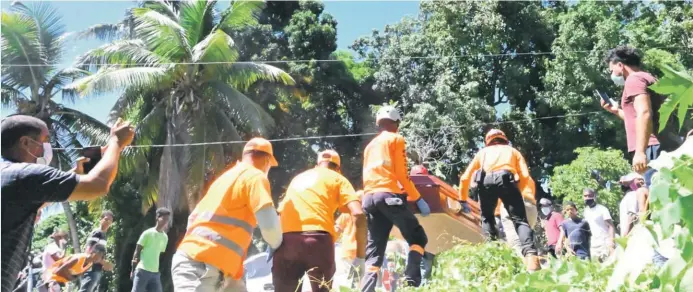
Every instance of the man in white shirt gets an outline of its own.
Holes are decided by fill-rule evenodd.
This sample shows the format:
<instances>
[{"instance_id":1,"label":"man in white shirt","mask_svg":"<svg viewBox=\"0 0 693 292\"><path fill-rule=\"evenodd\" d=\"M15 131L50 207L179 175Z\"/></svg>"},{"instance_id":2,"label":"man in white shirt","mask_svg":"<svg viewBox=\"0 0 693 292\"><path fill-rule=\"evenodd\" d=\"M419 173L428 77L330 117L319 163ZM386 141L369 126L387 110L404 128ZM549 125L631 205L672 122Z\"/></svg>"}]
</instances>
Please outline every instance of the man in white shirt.
<instances>
[{"instance_id":1,"label":"man in white shirt","mask_svg":"<svg viewBox=\"0 0 693 292\"><path fill-rule=\"evenodd\" d=\"M67 241L67 233L63 231L58 228L55 228L52 234L49 236L53 241L47 244L44 249L42 256L42 260L43 268L46 269L50 268L55 262L59 260L64 256L65 252L65 248Z\"/></svg>"},{"instance_id":2,"label":"man in white shirt","mask_svg":"<svg viewBox=\"0 0 693 292\"><path fill-rule=\"evenodd\" d=\"M622 177L619 181L623 188L623 189L627 191L620 203L619 207L620 219L620 231L621 237L627 236L632 229L634 225L638 223L638 216L640 215L641 205L646 204L648 192L647 188L643 188L645 185L645 178L639 174L634 172ZM645 205L642 209L646 210L647 206Z\"/></svg>"},{"instance_id":3,"label":"man in white shirt","mask_svg":"<svg viewBox=\"0 0 693 292\"><path fill-rule=\"evenodd\" d=\"M608 209L604 206L596 202L597 191L588 188L583 191L583 197L586 207L584 211L584 218L590 226L592 234L590 245L590 256L599 260L600 262L604 260L612 254L614 250L614 235L615 231L612 218Z\"/></svg>"}]
</instances>

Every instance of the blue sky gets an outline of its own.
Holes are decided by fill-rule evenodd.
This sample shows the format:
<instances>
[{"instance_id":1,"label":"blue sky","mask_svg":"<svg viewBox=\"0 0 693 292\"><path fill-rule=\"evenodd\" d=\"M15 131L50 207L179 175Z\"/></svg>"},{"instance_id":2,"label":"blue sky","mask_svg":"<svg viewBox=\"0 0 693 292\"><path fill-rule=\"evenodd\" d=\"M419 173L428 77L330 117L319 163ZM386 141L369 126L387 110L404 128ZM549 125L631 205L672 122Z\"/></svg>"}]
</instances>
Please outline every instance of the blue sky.
<instances>
[{"instance_id":1,"label":"blue sky","mask_svg":"<svg viewBox=\"0 0 693 292\"><path fill-rule=\"evenodd\" d=\"M385 26L396 22L406 15L415 16L418 11L419 1L325 1L325 12L330 13L338 22L338 49L347 49L358 36L370 35L373 29L382 30ZM119 21L124 15L126 9L134 5L133 1L51 1L52 5L57 8L62 17L67 32L77 32L98 23L114 23ZM93 97L86 97L75 102L67 105L84 112L104 122L116 98L116 94ZM68 65L74 61L75 57L101 44L97 41L68 41L65 54L61 63ZM11 1L2 0L1 6L4 11L10 6ZM13 112L3 107L2 112L3 117Z\"/></svg>"}]
</instances>

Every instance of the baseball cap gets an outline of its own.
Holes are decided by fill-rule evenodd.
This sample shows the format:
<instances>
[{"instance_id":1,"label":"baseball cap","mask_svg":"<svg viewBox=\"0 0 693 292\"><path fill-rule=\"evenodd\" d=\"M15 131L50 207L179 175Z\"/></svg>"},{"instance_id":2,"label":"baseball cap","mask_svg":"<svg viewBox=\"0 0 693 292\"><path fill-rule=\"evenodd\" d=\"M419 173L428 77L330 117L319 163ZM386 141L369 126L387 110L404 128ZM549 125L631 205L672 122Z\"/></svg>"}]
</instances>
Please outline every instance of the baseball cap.
<instances>
[{"instance_id":1,"label":"baseball cap","mask_svg":"<svg viewBox=\"0 0 693 292\"><path fill-rule=\"evenodd\" d=\"M389 106L382 106L378 111L376 115L376 123L383 119L388 119L396 122L402 120L401 116L399 112L395 107Z\"/></svg>"},{"instance_id":2,"label":"baseball cap","mask_svg":"<svg viewBox=\"0 0 693 292\"><path fill-rule=\"evenodd\" d=\"M630 182L637 179L641 179L644 180L644 177L638 173L636 172L633 172L621 177L620 180L621 183L625 183Z\"/></svg>"},{"instance_id":3,"label":"baseball cap","mask_svg":"<svg viewBox=\"0 0 693 292\"><path fill-rule=\"evenodd\" d=\"M318 155L317 163L323 162L325 161L329 162L334 163L338 166L341 166L341 160L339 155L336 151L332 150L327 150L320 152Z\"/></svg>"},{"instance_id":4,"label":"baseball cap","mask_svg":"<svg viewBox=\"0 0 693 292\"><path fill-rule=\"evenodd\" d=\"M545 198L542 198L539 203L540 203L540 205L544 206L548 206L552 205L552 203L549 199Z\"/></svg>"},{"instance_id":5,"label":"baseball cap","mask_svg":"<svg viewBox=\"0 0 693 292\"><path fill-rule=\"evenodd\" d=\"M273 153L273 148L270 142L263 138L254 138L247 142L244 147L242 152L251 151L258 151L266 153L270 155L271 161L271 166L275 167L279 165Z\"/></svg>"}]
</instances>

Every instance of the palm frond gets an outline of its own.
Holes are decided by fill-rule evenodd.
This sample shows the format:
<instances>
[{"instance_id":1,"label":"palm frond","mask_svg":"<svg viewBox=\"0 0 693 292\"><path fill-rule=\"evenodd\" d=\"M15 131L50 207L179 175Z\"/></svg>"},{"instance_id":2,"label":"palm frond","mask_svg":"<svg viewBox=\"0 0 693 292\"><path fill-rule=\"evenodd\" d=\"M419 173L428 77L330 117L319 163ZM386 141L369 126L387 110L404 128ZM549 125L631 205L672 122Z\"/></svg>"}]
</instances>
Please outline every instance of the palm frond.
<instances>
[{"instance_id":1,"label":"palm frond","mask_svg":"<svg viewBox=\"0 0 693 292\"><path fill-rule=\"evenodd\" d=\"M86 76L90 74L90 72L76 68L71 67L58 70L43 88L44 94L47 96L52 96L58 92L53 93L53 89L57 88L60 89L65 85L70 83L79 78ZM63 97L69 100L73 100L76 95L75 91L67 89L63 91Z\"/></svg>"},{"instance_id":2,"label":"palm frond","mask_svg":"<svg viewBox=\"0 0 693 292\"><path fill-rule=\"evenodd\" d=\"M235 43L231 37L221 30L216 30L200 42L193 47L193 62L233 62L237 60L239 55L238 51L235 48ZM226 64L219 64L214 66L223 66Z\"/></svg>"},{"instance_id":3,"label":"palm frond","mask_svg":"<svg viewBox=\"0 0 693 292\"><path fill-rule=\"evenodd\" d=\"M38 27L32 18L18 13L8 13L3 11L2 15L0 31L2 35L2 65L3 63L2 78L3 82L13 87L19 86L23 87L38 86L44 79L44 75L50 68L30 66L25 65L47 64L42 49L38 31Z\"/></svg>"},{"instance_id":4,"label":"palm frond","mask_svg":"<svg viewBox=\"0 0 693 292\"><path fill-rule=\"evenodd\" d=\"M147 48L145 43L141 40L118 40L91 50L77 57L76 66L86 70L97 70L103 66L110 65L121 65L125 66L133 64L144 67L153 67L163 63L168 63L171 61L154 53Z\"/></svg>"},{"instance_id":5,"label":"palm frond","mask_svg":"<svg viewBox=\"0 0 693 292\"><path fill-rule=\"evenodd\" d=\"M47 2L33 2L29 7L19 2L13 2L11 10L32 18L35 22L38 29L38 35L42 48L43 57L46 62L53 65L59 63L63 50L62 39L61 37L64 33L64 26L61 22L62 19L58 11Z\"/></svg>"},{"instance_id":6,"label":"palm frond","mask_svg":"<svg viewBox=\"0 0 693 292\"><path fill-rule=\"evenodd\" d=\"M110 133L110 127L96 119L84 113L67 107L61 106L54 114L62 118L63 125L70 129L73 133L78 133L92 145L103 145L105 144Z\"/></svg>"},{"instance_id":7,"label":"palm frond","mask_svg":"<svg viewBox=\"0 0 693 292\"><path fill-rule=\"evenodd\" d=\"M90 39L92 38L103 41L109 41L109 42L122 37L128 32L124 31L127 29L122 22L115 24L97 24L90 27L82 31L77 34L76 39Z\"/></svg>"},{"instance_id":8,"label":"palm frond","mask_svg":"<svg viewBox=\"0 0 693 292\"><path fill-rule=\"evenodd\" d=\"M162 14L177 22L179 21L179 17L178 13L173 5L167 1L163 0L149 0L143 4L143 7L153 10Z\"/></svg>"},{"instance_id":9,"label":"palm frond","mask_svg":"<svg viewBox=\"0 0 693 292\"><path fill-rule=\"evenodd\" d=\"M81 96L93 94L101 94L108 92L117 91L131 86L140 87L157 87L161 85L158 82L163 80L167 70L166 68L144 67L137 67L135 68L104 68L100 70L95 74L82 78L64 87L66 90L74 89L78 91Z\"/></svg>"},{"instance_id":10,"label":"palm frond","mask_svg":"<svg viewBox=\"0 0 693 292\"><path fill-rule=\"evenodd\" d=\"M217 2L218 1L192 0L188 0L180 2L180 24L185 30L189 44L196 44L202 40L212 29L214 26L214 8Z\"/></svg>"},{"instance_id":11,"label":"palm frond","mask_svg":"<svg viewBox=\"0 0 693 292\"><path fill-rule=\"evenodd\" d=\"M278 68L271 65L258 63L234 63L231 67L229 78L229 82L235 87L240 89L245 90L258 81L262 80L274 82L278 82L285 85L294 85L295 83L294 79L287 73L281 69Z\"/></svg>"},{"instance_id":12,"label":"palm frond","mask_svg":"<svg viewBox=\"0 0 693 292\"><path fill-rule=\"evenodd\" d=\"M233 114L237 116L240 121L251 127L252 131L261 134L267 134L268 130L274 126L274 120L263 108L245 95L226 83L220 82L211 82L210 87L215 90L220 102L226 103L229 108L234 109Z\"/></svg>"},{"instance_id":13,"label":"palm frond","mask_svg":"<svg viewBox=\"0 0 693 292\"><path fill-rule=\"evenodd\" d=\"M240 29L258 24L257 19L265 6L265 2L260 0L238 0L233 2L231 6L226 10L222 14L219 25L221 29Z\"/></svg>"},{"instance_id":14,"label":"palm frond","mask_svg":"<svg viewBox=\"0 0 693 292\"><path fill-rule=\"evenodd\" d=\"M191 48L187 40L184 29L174 20L156 11L146 8L134 8L133 11L137 34L146 44L148 48L157 54L173 60L182 59L186 56L191 56Z\"/></svg>"},{"instance_id":15,"label":"palm frond","mask_svg":"<svg viewBox=\"0 0 693 292\"><path fill-rule=\"evenodd\" d=\"M24 102L28 100L28 98L21 91L14 88L4 83L4 80L1 86L1 105L4 107L8 107L17 106L20 102Z\"/></svg>"}]
</instances>

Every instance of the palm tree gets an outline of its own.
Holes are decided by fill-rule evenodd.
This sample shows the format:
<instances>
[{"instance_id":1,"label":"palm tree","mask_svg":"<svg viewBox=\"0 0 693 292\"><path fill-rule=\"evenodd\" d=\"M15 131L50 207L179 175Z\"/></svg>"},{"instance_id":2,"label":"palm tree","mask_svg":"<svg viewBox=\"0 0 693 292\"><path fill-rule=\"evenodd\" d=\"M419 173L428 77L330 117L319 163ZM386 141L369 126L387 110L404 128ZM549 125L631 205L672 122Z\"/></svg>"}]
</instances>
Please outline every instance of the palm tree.
<instances>
[{"instance_id":1,"label":"palm tree","mask_svg":"<svg viewBox=\"0 0 693 292\"><path fill-rule=\"evenodd\" d=\"M1 23L2 63L1 102L3 107L14 108L20 114L35 116L45 121L51 132L53 147L68 148L82 147L82 141L96 143L104 141L109 129L101 122L81 112L58 103L53 99L60 94L63 99L70 100L76 96L74 91L64 87L77 78L89 75L89 72L78 68L68 68L58 69L63 52L63 44L66 36L60 17L55 9L46 3L36 2L29 6L15 1L8 12L3 11ZM53 166L69 170L71 162L79 154L74 150L56 152ZM64 202L63 206L70 228L73 246L79 252L79 242L76 225L69 203Z\"/></svg>"},{"instance_id":2,"label":"palm tree","mask_svg":"<svg viewBox=\"0 0 693 292\"><path fill-rule=\"evenodd\" d=\"M295 82L286 72L266 64L238 62L239 52L230 36L234 31L256 24L258 15L264 6L263 1L237 1L219 14L216 10L216 1L192 1L147 1L127 13L129 20L117 25L99 25L86 30L85 35L100 37L118 36L114 32L128 31L109 43L86 53L78 58L81 68L96 72L75 82L68 87L84 95L119 92L120 96L113 108L110 118L124 117L137 123L137 144L185 144L215 141L241 141L249 134L265 134L275 123L265 109L242 92L258 81L263 80L292 86ZM226 165L225 158L234 148L218 144L186 147L140 147L128 153L129 158L121 165L124 171L136 171L137 184L141 185L145 210L157 201L159 205L187 211L194 207L200 198L206 173L210 170L220 170Z\"/></svg>"}]
</instances>

